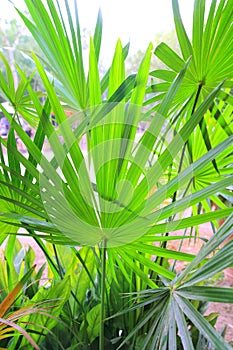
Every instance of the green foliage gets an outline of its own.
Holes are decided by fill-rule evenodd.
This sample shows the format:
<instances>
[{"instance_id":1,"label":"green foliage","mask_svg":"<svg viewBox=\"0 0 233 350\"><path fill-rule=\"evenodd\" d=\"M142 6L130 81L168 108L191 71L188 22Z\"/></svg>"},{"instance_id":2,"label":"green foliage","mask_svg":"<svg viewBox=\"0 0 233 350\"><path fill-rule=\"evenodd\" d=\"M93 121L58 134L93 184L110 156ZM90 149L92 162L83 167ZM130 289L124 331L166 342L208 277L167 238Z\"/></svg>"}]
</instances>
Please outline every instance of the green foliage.
<instances>
[{"instance_id":1,"label":"green foliage","mask_svg":"<svg viewBox=\"0 0 233 350\"><path fill-rule=\"evenodd\" d=\"M51 333L51 329L57 324L59 315L60 315L62 310L65 303L69 297L70 293L70 282L67 278L60 282L59 282L48 288L40 288L38 292L34 296L31 300L31 302L40 303L46 300L51 301L46 303L47 310L40 314L33 314L21 320L22 322L26 322L29 326L28 327L36 344L40 345L42 341L46 335ZM20 343L20 347L27 349L31 349L25 338ZM17 343L17 342L14 343L8 349L14 349ZM38 332L38 324L42 326L42 332ZM54 305L54 301L57 301L56 305Z\"/></svg>"},{"instance_id":2,"label":"green foliage","mask_svg":"<svg viewBox=\"0 0 233 350\"><path fill-rule=\"evenodd\" d=\"M223 203L222 198L232 199L232 154L233 150L232 119L232 100L229 89L232 85L232 38L231 34L232 0L213 1L204 26L205 0L195 0L192 43L188 37L181 20L177 0L172 1L177 35L181 51L181 57L163 42L156 48L155 53L171 70L150 71L152 44L148 46L135 75L125 76L125 62L128 50L118 39L111 66L101 80L98 65L102 33L102 16L98 14L94 35L90 39L88 73L84 66L83 47L77 5L72 15L67 0L63 0L67 13L62 12L58 2L47 1L47 9L41 0L34 2L25 0L31 19L18 11L46 57L46 64L51 70L55 78L53 83L42 61L33 53L32 58L44 85L46 101L42 101L23 72L18 68L21 79L18 89L14 87L12 69L3 57L7 75L0 75L0 87L15 109L13 117L1 107L11 125L7 142L1 138L0 186L1 190L0 217L2 242L9 233L6 261L0 270L0 279L4 289L16 282L21 271L12 264L15 251L15 235L31 235L43 251L48 263L48 276L50 283L47 287L30 286L25 294L31 301L60 300L54 307L48 302L48 311L38 315L30 315L25 318L25 328L43 349L169 349L201 349L201 346L227 349L231 348L215 330L216 315L203 316L201 301L233 302L232 289L204 285L204 282L231 265L233 208ZM181 243L189 237L182 232L178 237L173 231L192 229L205 222L210 222L217 227L216 219L228 217L226 221L206 242L196 256L166 247L169 240L177 240ZM37 125L35 137L31 139L17 121L17 113ZM31 348L24 338L13 339L8 348ZM176 260L186 261L186 268L179 272L174 269ZM68 119L61 101L76 112ZM148 86L149 75L165 82ZM220 206L216 212L212 212L209 205L210 199ZM50 112L55 112L57 127L51 125ZM16 144L20 139L26 151L23 155ZM146 121L146 129L138 136L142 121ZM30 261L34 258L30 249L24 260ZM50 158L42 150L44 145L50 149ZM37 320L43 324L43 331L38 329ZM83 150L84 139L88 148ZM146 100L146 94L152 94L150 98Z\"/></svg>"},{"instance_id":3,"label":"green foliage","mask_svg":"<svg viewBox=\"0 0 233 350\"><path fill-rule=\"evenodd\" d=\"M199 104L203 100L210 91L222 81L225 80L225 86L232 86L230 81L232 77L232 60L230 60L232 43L232 28L231 24L232 16L232 1L226 0L220 2L218 6L216 0L212 2L205 26L204 23L205 1L195 1L193 19L193 24L192 43L189 39L182 22L180 15L178 1L174 0L173 5L174 19L182 56L181 58L165 44L163 43L156 48L155 53L163 62L164 59L166 64L173 71L178 72L182 67L185 61L192 56L191 62L181 89L176 99L176 103L182 103L191 96L194 102L198 87L200 88ZM153 75L156 76L156 71Z\"/></svg>"},{"instance_id":4,"label":"green foliage","mask_svg":"<svg viewBox=\"0 0 233 350\"><path fill-rule=\"evenodd\" d=\"M1 346L7 346L7 349L15 349L20 339L28 345L30 349L33 348L39 349L38 345L39 341L35 337L30 335L33 327L39 332L45 325L45 317L47 322L47 330L51 329L56 322L51 317L55 314L59 315L59 310L61 310L63 304L62 295L64 292L64 286L62 286L62 292L56 287L52 294L52 289L41 295L42 290L38 288L45 268L45 263L36 273L35 266L31 267L34 261L35 255L31 247L26 251L15 237L13 236L9 238L6 247L6 252L4 256L4 262L1 266L0 281L1 291L0 318L1 316L0 329L0 342ZM25 327L25 320L27 320L29 327ZM66 283L66 290L70 285ZM50 312L51 307L54 311ZM48 298L50 299L48 303Z\"/></svg>"}]
</instances>

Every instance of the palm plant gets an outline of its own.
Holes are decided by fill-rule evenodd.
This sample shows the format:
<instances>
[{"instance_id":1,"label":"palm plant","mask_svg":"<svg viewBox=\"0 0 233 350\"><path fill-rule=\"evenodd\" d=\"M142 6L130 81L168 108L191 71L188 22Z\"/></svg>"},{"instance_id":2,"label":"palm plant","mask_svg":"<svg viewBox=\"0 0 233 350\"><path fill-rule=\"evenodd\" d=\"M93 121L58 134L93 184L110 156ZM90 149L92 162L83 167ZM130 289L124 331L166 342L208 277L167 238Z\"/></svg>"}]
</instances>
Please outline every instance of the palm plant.
<instances>
[{"instance_id":1,"label":"palm plant","mask_svg":"<svg viewBox=\"0 0 233 350\"><path fill-rule=\"evenodd\" d=\"M179 105L191 98L192 102L201 103L204 99L220 82L224 80L224 88L232 88L232 62L231 58L232 54L232 0L223 0L218 3L214 1L211 2L209 11L205 24L205 14L206 2L202 0L196 0L194 4L192 39L191 41L184 27L180 14L178 0L173 0L172 2L176 31L179 42L182 57L180 57L170 48L165 43L161 43L154 51L155 55L165 63L171 70L154 71L150 74L167 82L167 84L162 83L160 91L165 92L169 87L175 76L183 66L185 61L190 57L192 57L187 73L179 93L173 103ZM231 101L229 94L225 89L220 95L222 99ZM213 112L213 117L216 116Z\"/></svg>"},{"instance_id":2,"label":"palm plant","mask_svg":"<svg viewBox=\"0 0 233 350\"><path fill-rule=\"evenodd\" d=\"M219 211L200 214L194 207L208 198L216 198L216 193L229 189L232 184L232 127L228 125L226 137L222 137L224 123L218 121L215 127L220 136L209 144L204 130L211 130L212 124L206 126L205 121L211 117L218 100L226 96L226 82L222 83L223 78L230 78L230 68L226 65L223 77L220 73L211 80L211 87L199 88L195 97L194 88L186 89L195 66L194 59L200 63L202 59L196 54L190 59L190 52L184 52L184 59L175 73L160 72L161 77L171 77L162 98L156 96L148 103L161 101L145 112L143 106L148 81L152 48L150 44L136 75L125 78L124 61L128 48L122 48L121 41L117 42L112 64L103 79L99 78L98 61L101 41L102 21L99 13L94 36L90 41L89 70L86 77L84 66L78 12L75 7L75 19L71 14L68 1L65 1L70 34L59 6L48 0L46 9L41 1L33 2L24 0L32 17L32 21L19 13L40 46L55 77L54 85L38 58L33 54L34 62L44 84L47 98L45 104L41 103L39 96L34 92L24 74L20 71L21 78L27 89L30 107L39 125L34 140L30 139L18 123L1 107L11 124L8 142L0 141L8 156L8 165L1 154L1 221L7 228L4 233L14 233L12 228L24 228L43 247L54 275L59 278L59 264L54 263L42 239L55 245L90 246L91 259L96 258L95 271L88 274L87 290L92 285L96 288L95 274L100 277L99 298L82 324L80 335L87 326L87 338L92 343L99 335L99 349L103 350L105 342L113 337L109 335L106 318L116 311L109 303L111 285L119 288L119 279L123 278L129 284L126 289L115 289L130 293L130 301L137 304L129 308L130 316L126 316L125 311L116 315L127 319L123 334L119 333L115 348L123 341L122 346L130 340L132 349L136 349L139 343L138 330L143 329L139 345L144 349L173 349L182 346L185 350L194 348L186 322L186 318L217 348L226 349L230 348L188 299L217 301L226 301L218 295L224 291L228 301L232 303L232 290L215 288L205 289L197 284L233 263L228 253L232 241L207 261L207 257L231 234L233 208L222 207ZM218 233L212 237L197 256L167 249L166 244L169 240L186 239L184 235L176 236L171 233L176 230L185 229L226 216L228 220ZM184 32L179 15L177 0L173 4L178 36L184 51L188 39ZM180 275L166 265L167 259L182 260L191 263ZM204 0L195 2L195 27L202 33L203 22L196 26L197 18L203 18ZM219 113L227 126L231 120L231 107L219 104ZM150 123L138 142L137 129L141 121L146 119ZM52 159L48 160L41 150L46 138L51 148ZM229 15L231 1L222 1L218 11ZM15 132L26 148L28 154L22 155L17 148ZM69 120L66 116L61 100L76 112ZM194 146L198 134L205 134L201 150ZM57 130L52 125L50 119L51 110L56 114ZM190 208L194 211L190 217L182 217L182 213ZM213 1L208 22L214 22L213 13L215 6ZM82 150L81 143L85 136L88 150ZM168 54L164 48L163 54L166 60L173 61ZM87 261L80 259L84 269L88 270ZM217 170L221 175L217 180L214 175ZM29 115L22 109L20 113L24 117ZM98 328L94 327L93 318L97 320ZM195 33L194 41L197 46L197 38ZM201 181L205 173L207 180ZM11 96L14 89L10 86ZM157 257L153 262L151 256ZM189 155L185 158L186 149Z\"/></svg>"},{"instance_id":3,"label":"palm plant","mask_svg":"<svg viewBox=\"0 0 233 350\"><path fill-rule=\"evenodd\" d=\"M219 2L215 1L211 2L210 8L205 23L206 7L206 2L201 0L196 0L194 4L193 21L192 40L190 40L183 24L180 14L179 5L177 0L172 1L176 32L180 47L181 57L170 48L166 43L162 43L156 47L154 54L169 68L166 70L154 70L150 75L164 81L158 84L152 85L150 89L158 94L150 100L159 101L171 84L175 76L179 71L188 57L192 57L191 61L179 92L176 97L173 104L174 110L185 104L186 107L180 116L181 120L191 117L194 110L215 87L222 81L224 81L223 86L219 95L219 99L215 100L210 108L210 113L200 121L199 126L206 150L210 150L216 140L216 136L213 128L220 129L218 142L232 134L232 117L226 116L227 112L225 108L232 111L232 98L230 92L232 88L232 73L233 69L232 62L232 18L233 14L232 5L232 1L224 0ZM190 163L195 159L194 152L198 151L194 139L195 136L189 139L186 147ZM212 129L208 126L210 115L212 119ZM218 166L214 160L213 163L214 168L218 173ZM171 115L176 120L180 118L176 113ZM212 139L214 134L215 140Z\"/></svg>"}]
</instances>

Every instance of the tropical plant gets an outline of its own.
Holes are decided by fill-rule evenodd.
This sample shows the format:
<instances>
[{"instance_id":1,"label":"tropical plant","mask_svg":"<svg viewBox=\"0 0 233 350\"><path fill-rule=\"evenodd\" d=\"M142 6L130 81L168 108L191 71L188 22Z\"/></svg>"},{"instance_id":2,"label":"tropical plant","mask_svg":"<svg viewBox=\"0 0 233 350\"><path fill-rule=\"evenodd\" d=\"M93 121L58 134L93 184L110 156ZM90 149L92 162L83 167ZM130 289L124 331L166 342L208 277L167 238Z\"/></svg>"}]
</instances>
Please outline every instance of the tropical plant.
<instances>
[{"instance_id":1,"label":"tropical plant","mask_svg":"<svg viewBox=\"0 0 233 350\"><path fill-rule=\"evenodd\" d=\"M136 75L125 77L125 59L128 50L118 40L111 66L101 81L99 76L98 65L102 31L102 19L99 13L94 36L90 39L89 70L85 74L77 6L73 17L67 0L65 4L68 27L58 2L47 0L47 9L40 0L33 2L25 0L32 19L18 11L41 48L55 79L54 83L36 55L32 55L45 88L46 102L42 103L39 95L35 93L24 73L19 69L24 88L32 115L38 126L33 141L12 116L1 106L3 112L11 123L8 141L1 140L1 221L5 233L14 234L22 227L42 248L49 264L50 271L56 279L71 279L71 294L62 315L64 323L71 325L70 342L61 345L69 349L113 349L126 347L132 349L200 349L209 342L217 349L231 348L211 325L216 317L204 317L198 310L201 300L232 302L232 289L203 286L203 281L232 264L232 241L219 248L232 234L232 207L221 206L219 210L211 213L205 203L206 199L216 200L218 192L230 196L233 177L232 170L232 106L228 89L231 83L231 28L223 37L223 17L228 23L232 10L232 0L221 0L214 18L216 0L212 2L204 33L204 0L195 0L193 50L181 22L177 0L173 1L174 15L183 61L163 44L154 52L161 52L165 62L180 62L174 71L154 72L153 76L168 80L168 84L157 87L163 93L145 101L145 95L156 90L148 85L152 44L149 45ZM213 235L196 256L167 248L167 242L173 240L183 241L189 237L184 234L175 235L174 231L192 228L204 222L212 222L223 217L229 217L224 225ZM222 72L213 73L218 65L219 45L210 46L207 35L216 32L216 41L228 46L222 57L227 61ZM206 81L201 80L206 44L214 66ZM2 77L0 85L11 96L15 96L9 68L5 62L8 73L8 85ZM176 259L190 263L180 274L175 270ZM61 101L65 102L75 113L68 120ZM137 130L141 122L147 120L147 127L138 140ZM36 333L35 339L49 349L51 342L46 336L43 341ZM25 147L26 153L22 155L17 146L15 134ZM42 149L45 143L50 145L50 158L43 154ZM55 112L57 128L51 124L50 111ZM64 334L61 324L52 324L57 333ZM201 213L198 208L201 202L207 213ZM27 119L28 113L22 108L20 114ZM203 48L199 53L197 44L203 42ZM210 142L210 130L216 131ZM74 246L86 246L77 251ZM122 293L127 293L128 299L122 298ZM191 75L199 78L190 82ZM84 139L88 147L83 150Z\"/></svg>"},{"instance_id":2,"label":"tropical plant","mask_svg":"<svg viewBox=\"0 0 233 350\"><path fill-rule=\"evenodd\" d=\"M1 342L6 339L16 335L14 331L17 331L23 335L30 343L35 349L40 349L37 345L27 332L21 327L17 323L18 320L28 314L28 313L39 312L39 309L35 307L34 308L30 307L22 308L16 311L12 312L9 310L15 302L16 298L26 282L34 270L33 266L23 277L13 289L3 300L0 305L0 340Z\"/></svg>"},{"instance_id":3,"label":"tropical plant","mask_svg":"<svg viewBox=\"0 0 233 350\"><path fill-rule=\"evenodd\" d=\"M65 278L64 281L54 283L52 279L48 280L44 278L43 274L45 267L44 263L36 273L35 269L36 265L31 268L35 258L35 254L31 247L25 250L15 236L11 236L6 245L5 252L1 258L4 259L0 269L0 277L1 299L3 300L0 305L1 320L0 341L0 346L9 349L14 349L29 343L38 350L40 344L48 334L59 343L59 341L51 331L55 324L59 322L58 318L70 294L70 288L69 277Z\"/></svg>"},{"instance_id":4,"label":"tropical plant","mask_svg":"<svg viewBox=\"0 0 233 350\"><path fill-rule=\"evenodd\" d=\"M165 43L162 43L156 47L154 54L169 68L162 70L155 70L151 72L151 76L162 79L162 83L153 85L150 89L158 93L151 99L159 101L164 94L168 89L177 73L183 66L185 61L190 57L192 58L185 77L173 104L174 111L184 105L186 106L181 114L173 113L171 116L177 124L179 117L182 123L186 119L191 117L196 107L202 102L209 92L213 90L220 82L224 83L217 99L214 100L212 105L209 110L199 123L199 128L189 139L183 153L186 151L188 163L192 163L200 152L205 152L213 147L213 145L220 142L232 134L232 114L233 102L231 94L231 90L233 86L232 79L233 64L232 63L232 48L233 44L232 33L232 28L233 4L231 0L216 1L212 1L210 7L208 15L205 17L206 2L201 0L196 0L194 4L193 21L192 40L190 40L183 24L180 14L179 5L177 0L172 1L176 31L180 47L181 57ZM221 175L223 171L228 171L224 165L224 161L215 160L212 162L214 169L211 170L211 167L200 176L195 183L201 185L203 180L211 181L213 177L216 179L216 172ZM222 207L225 205L219 201L218 195L214 195L213 201ZM231 196L232 187L230 186L225 192L224 196ZM208 206L206 203L202 203L206 211ZM220 170L218 167L223 165L224 169Z\"/></svg>"},{"instance_id":5,"label":"tropical plant","mask_svg":"<svg viewBox=\"0 0 233 350\"><path fill-rule=\"evenodd\" d=\"M38 322L41 314L46 319L52 317L51 313L47 313L49 307L46 303L45 297L42 302L32 303L23 306L17 307L19 294L24 286L25 282L27 282L36 267L34 266L27 271L27 272L11 291L3 300L0 305L0 339L1 349L5 349L5 345L7 349L15 349L15 346L12 347L12 340L17 343L20 336L21 336L35 349L40 349L38 345L39 343L34 340L30 335L31 330L25 330L25 319L29 320L27 323L28 327L36 327L37 331L41 328L47 330L49 329L45 328L43 323ZM55 306L56 300L50 300L50 308L51 305ZM36 314L36 323L31 324L31 321Z\"/></svg>"}]
</instances>

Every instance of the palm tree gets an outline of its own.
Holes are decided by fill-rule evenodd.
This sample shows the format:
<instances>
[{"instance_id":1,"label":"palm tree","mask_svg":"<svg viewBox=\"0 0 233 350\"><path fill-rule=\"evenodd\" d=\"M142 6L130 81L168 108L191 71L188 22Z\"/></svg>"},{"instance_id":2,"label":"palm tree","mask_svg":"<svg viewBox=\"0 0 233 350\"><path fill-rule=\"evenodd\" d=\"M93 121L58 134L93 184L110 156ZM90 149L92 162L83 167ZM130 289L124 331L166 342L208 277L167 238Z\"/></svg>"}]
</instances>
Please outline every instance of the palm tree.
<instances>
[{"instance_id":1,"label":"palm tree","mask_svg":"<svg viewBox=\"0 0 233 350\"><path fill-rule=\"evenodd\" d=\"M22 227L42 246L42 238L56 245L88 246L92 249L101 279L100 303L95 312L99 318L99 348L103 350L106 336L106 319L112 306L109 302L110 287L114 281L118 285L119 273L127 282L131 293L129 299L134 305L116 316L121 317L130 311L127 328L117 341L122 346L130 340L133 349L139 346L144 349L174 349L178 348L193 349L196 344L189 331L190 327L200 333L218 349L230 349L229 345L223 340L189 300L232 301L232 290L203 286L202 282L233 263L229 251L233 242L227 243L216 255L206 260L231 234L232 220L232 208L223 207L216 212L200 213L196 208L208 198L216 199L219 192L228 194L232 184L232 153L231 98L228 92L232 77L230 57L232 44L228 30L226 35L222 35L224 26L222 19L230 21L232 0L221 1L214 17L216 1L213 1L204 31L204 0L195 1L193 48L183 28L179 13L177 1L173 1L174 18L183 56L182 60L163 43L155 51L174 71L152 72L153 76L167 79L166 89L145 103L154 103L150 109L144 110L145 94L156 89L147 86L149 74L152 45L149 45L136 75L125 77L124 61L128 47L122 48L121 41L117 42L112 64L103 79L99 79L98 64L102 27L102 15L98 15L94 37L90 39L89 68L87 76L84 69L80 31L77 8L73 19L67 0L65 2L69 26L67 30L58 2L56 7L52 1L47 1L48 11L40 0L33 2L25 0L33 21L19 13L39 44L55 77L54 84L34 53L33 58L46 90L46 103L41 103L40 98L33 90L23 72L19 72L30 102L30 109L33 120L38 125L34 140L30 139L18 123L1 107L4 113L12 123L8 141L1 140L2 147L7 149L8 165L1 154L1 222L4 227L4 235ZM173 231L188 228L229 216L225 224L205 245L197 256L167 249L167 240L187 239L186 235L174 236ZM191 262L180 275L166 263L169 259ZM218 68L219 45L227 44L228 49L221 53L226 62L221 72ZM16 147L15 132L25 145L29 156L21 154ZM50 144L53 159L48 160L41 150L46 138ZM138 142L137 129L142 120L147 120L149 125ZM71 118L67 119L61 100L76 112ZM56 114L57 129L52 126L50 119L51 110ZM85 136L87 141L87 154L82 150L81 140ZM211 46L208 40L210 32L217 44ZM15 93L9 82L8 90L12 97ZM20 113L28 117L27 109L20 108ZM179 215L188 210L192 213L190 217ZM211 62L216 71L207 67L206 61ZM209 135L214 126L216 132L214 138ZM1 79L1 88L8 84Z\"/></svg>"}]
</instances>

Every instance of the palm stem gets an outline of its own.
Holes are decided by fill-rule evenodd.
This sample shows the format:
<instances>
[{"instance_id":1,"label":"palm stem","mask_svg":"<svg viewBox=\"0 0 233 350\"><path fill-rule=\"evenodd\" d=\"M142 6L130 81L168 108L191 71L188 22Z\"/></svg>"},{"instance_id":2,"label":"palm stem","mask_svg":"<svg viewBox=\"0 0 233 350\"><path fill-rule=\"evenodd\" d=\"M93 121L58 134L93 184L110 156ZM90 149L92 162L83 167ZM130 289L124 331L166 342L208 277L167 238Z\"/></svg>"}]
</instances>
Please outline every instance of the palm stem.
<instances>
[{"instance_id":1,"label":"palm stem","mask_svg":"<svg viewBox=\"0 0 233 350\"><path fill-rule=\"evenodd\" d=\"M181 172L183 164L185 153L186 147L187 145L189 153L192 163L192 155L191 151L189 147L189 142L187 141L188 142L184 143L180 160L178 170L178 174ZM191 116L194 114L197 104L199 96L200 96L201 90L204 84L202 83L201 82L198 86L198 90L197 91L192 109ZM173 195L172 202L173 204L176 200L177 194L177 191L175 191ZM167 244L167 241L163 241L161 245L162 248L166 248ZM175 220L174 219L174 215L173 217L169 217L169 221ZM161 258L160 263L161 266L163 262L163 258ZM166 231L165 236L169 236L169 232L167 232ZM189 188L190 184L190 182L188 185Z\"/></svg>"},{"instance_id":2,"label":"palm stem","mask_svg":"<svg viewBox=\"0 0 233 350\"><path fill-rule=\"evenodd\" d=\"M101 265L102 269L101 282L101 303L100 322L100 329L99 346L99 350L104 350L104 328L105 308L105 289L106 269L106 256L107 246L107 242L106 238L104 238L102 244L102 261Z\"/></svg>"}]
</instances>

